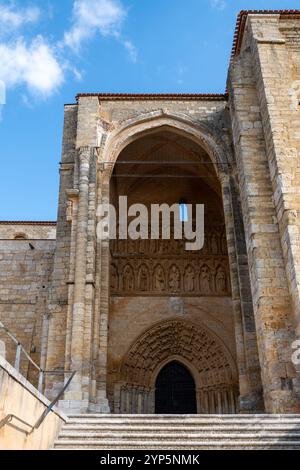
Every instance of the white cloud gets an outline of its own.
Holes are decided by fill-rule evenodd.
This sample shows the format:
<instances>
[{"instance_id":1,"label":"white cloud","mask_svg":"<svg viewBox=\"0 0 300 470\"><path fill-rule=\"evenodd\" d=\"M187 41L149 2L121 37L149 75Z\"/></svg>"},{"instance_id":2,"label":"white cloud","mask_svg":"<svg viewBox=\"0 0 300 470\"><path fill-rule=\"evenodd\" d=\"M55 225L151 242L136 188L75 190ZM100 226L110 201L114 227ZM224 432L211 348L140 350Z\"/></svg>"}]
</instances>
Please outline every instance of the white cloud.
<instances>
[{"instance_id":1,"label":"white cloud","mask_svg":"<svg viewBox=\"0 0 300 470\"><path fill-rule=\"evenodd\" d=\"M123 43L124 46L127 51L128 51L129 55L130 58L133 63L136 63L137 61L137 56L138 54L137 49L134 45L130 40L124 40Z\"/></svg>"},{"instance_id":2,"label":"white cloud","mask_svg":"<svg viewBox=\"0 0 300 470\"><path fill-rule=\"evenodd\" d=\"M21 31L24 26L38 21L41 15L40 11L37 7L17 8L15 2L4 2L0 0L0 84L2 80L7 89L22 85L28 88L23 95L23 102L28 105L28 97L27 92L32 96L45 98L53 94L65 81L65 76L70 73L78 80L82 80L82 74L74 65L68 57L70 49L77 51L84 41L92 39L97 33L103 36L114 36L127 51L133 63L137 61L137 50L130 40L125 40L120 33L122 23L127 14L119 0L74 0L71 29L64 34L64 40L59 43L47 40L41 36L36 36L31 39L24 39Z\"/></svg>"},{"instance_id":3,"label":"white cloud","mask_svg":"<svg viewBox=\"0 0 300 470\"><path fill-rule=\"evenodd\" d=\"M0 79L9 87L25 84L30 92L41 97L46 97L52 94L64 81L64 67L58 60L52 47L39 35L32 42L28 44L21 38L14 42L6 43L0 43L0 59L1 63L0 72Z\"/></svg>"},{"instance_id":4,"label":"white cloud","mask_svg":"<svg viewBox=\"0 0 300 470\"><path fill-rule=\"evenodd\" d=\"M120 0L74 0L72 16L72 25L69 31L65 32L62 44L63 47L67 46L77 52L84 42L93 38L98 33L103 36L114 36L124 46L127 51L132 62L136 64L137 58L137 49L131 41L123 39L121 35L121 27L123 22L126 17L127 13Z\"/></svg>"},{"instance_id":5,"label":"white cloud","mask_svg":"<svg viewBox=\"0 0 300 470\"><path fill-rule=\"evenodd\" d=\"M219 10L223 10L227 5L226 0L209 0L211 1L211 5L214 9L215 8Z\"/></svg>"},{"instance_id":6,"label":"white cloud","mask_svg":"<svg viewBox=\"0 0 300 470\"><path fill-rule=\"evenodd\" d=\"M103 36L112 35L118 37L120 32L120 27L126 15L125 9L123 7L117 0L75 0L72 14L73 24L70 30L65 33L64 40L64 44L75 50L80 48L82 42L91 38L98 32Z\"/></svg>"},{"instance_id":7,"label":"white cloud","mask_svg":"<svg viewBox=\"0 0 300 470\"><path fill-rule=\"evenodd\" d=\"M11 2L9 5L7 4L0 3L0 34L9 33L19 29L26 24L30 24L35 23L39 20L40 16L40 12L39 8L34 6L25 8L18 8Z\"/></svg>"},{"instance_id":8,"label":"white cloud","mask_svg":"<svg viewBox=\"0 0 300 470\"><path fill-rule=\"evenodd\" d=\"M4 105L6 102L6 87L4 81L0 80L0 105Z\"/></svg>"}]
</instances>

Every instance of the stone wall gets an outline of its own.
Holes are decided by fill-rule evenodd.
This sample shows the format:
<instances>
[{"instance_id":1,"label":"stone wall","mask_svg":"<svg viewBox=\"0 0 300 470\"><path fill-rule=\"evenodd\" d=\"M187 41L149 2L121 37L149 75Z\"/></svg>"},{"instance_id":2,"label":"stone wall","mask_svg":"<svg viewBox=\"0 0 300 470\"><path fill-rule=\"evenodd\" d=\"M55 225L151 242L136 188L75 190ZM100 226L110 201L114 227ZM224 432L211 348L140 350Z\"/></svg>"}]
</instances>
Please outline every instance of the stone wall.
<instances>
[{"instance_id":1,"label":"stone wall","mask_svg":"<svg viewBox=\"0 0 300 470\"><path fill-rule=\"evenodd\" d=\"M46 450L52 447L55 439L62 425L67 419L56 407L47 416L39 428L35 429L31 432L31 428L38 420L46 409L50 402L42 395L0 355L0 421L10 414L12 414L29 424L22 423L14 417L11 421L0 429L0 450Z\"/></svg>"},{"instance_id":2,"label":"stone wall","mask_svg":"<svg viewBox=\"0 0 300 470\"><path fill-rule=\"evenodd\" d=\"M0 240L0 319L3 323L18 339L36 362L40 363L42 351L43 324L47 321L47 300L55 250L55 240ZM0 331L1 340L5 341L7 358L10 362L14 361L15 345ZM29 373L28 362L23 359L21 369L25 376Z\"/></svg>"},{"instance_id":3,"label":"stone wall","mask_svg":"<svg viewBox=\"0 0 300 470\"><path fill-rule=\"evenodd\" d=\"M44 239L55 240L56 236L56 222L6 222L0 221L0 240L11 239Z\"/></svg>"},{"instance_id":4,"label":"stone wall","mask_svg":"<svg viewBox=\"0 0 300 470\"><path fill-rule=\"evenodd\" d=\"M256 325L265 401L267 411L299 411L299 380L291 360L291 344L295 336L295 330L298 314L298 283L299 241L297 215L299 192L298 160L299 160L298 111L295 101L295 79L299 72L294 62L297 40L288 45L284 36L299 37L299 28L294 21L282 20L279 14L249 14L247 20L240 54L233 58L229 71L228 88L237 170L237 176L241 198L250 273L252 294Z\"/></svg>"},{"instance_id":5,"label":"stone wall","mask_svg":"<svg viewBox=\"0 0 300 470\"><path fill-rule=\"evenodd\" d=\"M148 114L158 110L162 110L166 113L186 114L196 121L203 121L207 123L212 124L218 129L220 133L226 135L228 125L230 124L229 119L229 114L225 113L226 107L226 101L221 97L215 100L198 99L189 100L184 98L171 100L167 98L161 100L151 99L143 100L143 98L136 100L130 99L126 100L102 99L100 95L99 100L99 117L103 123L120 123L130 118L134 119L139 117L144 114ZM87 101L87 98L81 98L80 102Z\"/></svg>"}]
</instances>

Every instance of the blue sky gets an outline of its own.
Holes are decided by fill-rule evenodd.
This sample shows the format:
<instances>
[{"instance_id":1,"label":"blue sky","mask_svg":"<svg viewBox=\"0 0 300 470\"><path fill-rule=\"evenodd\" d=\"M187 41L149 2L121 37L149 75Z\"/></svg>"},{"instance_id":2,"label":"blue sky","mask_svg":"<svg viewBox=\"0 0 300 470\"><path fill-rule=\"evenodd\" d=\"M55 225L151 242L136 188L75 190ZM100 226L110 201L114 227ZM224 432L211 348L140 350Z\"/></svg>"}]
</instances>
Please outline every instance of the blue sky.
<instances>
[{"instance_id":1,"label":"blue sky","mask_svg":"<svg viewBox=\"0 0 300 470\"><path fill-rule=\"evenodd\" d=\"M299 9L299 0L262 0L99 0L20 0L8 1L0 0L0 79L6 88L6 104L0 107L0 155L1 161L0 184L0 220L56 220L59 177L58 173L62 133L64 103L73 103L77 92L179 93L224 92L228 64L237 12L243 9Z\"/></svg>"}]
</instances>

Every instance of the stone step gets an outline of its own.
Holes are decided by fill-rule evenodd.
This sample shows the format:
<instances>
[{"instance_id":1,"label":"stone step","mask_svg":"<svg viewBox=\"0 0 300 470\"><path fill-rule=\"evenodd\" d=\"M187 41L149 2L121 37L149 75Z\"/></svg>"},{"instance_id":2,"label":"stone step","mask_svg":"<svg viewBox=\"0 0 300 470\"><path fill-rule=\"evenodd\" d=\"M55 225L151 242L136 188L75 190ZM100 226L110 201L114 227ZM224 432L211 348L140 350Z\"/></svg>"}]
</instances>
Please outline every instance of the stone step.
<instances>
[{"instance_id":1,"label":"stone step","mask_svg":"<svg viewBox=\"0 0 300 470\"><path fill-rule=\"evenodd\" d=\"M85 414L70 414L67 416L71 419L86 419L84 418L108 419L112 420L119 419L125 419L127 418L133 421L143 418L154 420L169 419L167 420L185 419L189 419L191 418L195 420L203 419L204 418L209 420L218 418L219 419L231 420L244 418L252 420L255 418L264 420L265 419L270 419L277 420L282 418L285 419L296 419L300 421L300 414L197 414L199 415L191 414L122 414L97 414L87 413Z\"/></svg>"},{"instance_id":2,"label":"stone step","mask_svg":"<svg viewBox=\"0 0 300 470\"><path fill-rule=\"evenodd\" d=\"M153 426L149 427L139 426L99 426L95 427L85 426L63 426L61 430L61 435L70 434L79 434L88 433L89 435L92 433L104 433L108 432L117 433L135 433L142 432L148 434L162 432L174 432L174 427L162 426ZM300 424L298 427L292 426L283 426L277 425L269 428L262 426L222 426L192 427L188 426L184 427L176 427L176 433L184 432L195 433L200 432L204 433L221 432L254 432L264 431L268 433L281 432L296 432L300 433Z\"/></svg>"},{"instance_id":3,"label":"stone step","mask_svg":"<svg viewBox=\"0 0 300 470\"><path fill-rule=\"evenodd\" d=\"M91 450L134 450L138 449L143 450L188 450L231 449L253 450L256 449L260 450L267 449L284 449L288 450L295 449L300 449L300 441L295 441L287 439L278 442L269 439L261 440L255 442L239 440L229 441L226 439L213 439L205 441L201 440L192 442L192 443L184 439L180 439L164 441L158 440L151 440L140 442L136 442L121 440L108 440L104 441L94 440L85 440L81 441L73 440L56 442L54 448L57 450L84 449Z\"/></svg>"},{"instance_id":4,"label":"stone step","mask_svg":"<svg viewBox=\"0 0 300 470\"><path fill-rule=\"evenodd\" d=\"M162 422L147 421L131 422L128 420L115 422L98 420L96 421L88 421L69 421L63 426L74 426L79 429L82 426L86 428L119 427L129 426L133 428L138 428L165 427L170 426L176 429L182 428L184 426L195 428L199 427L208 428L212 426L220 426L224 427L226 426L235 427L240 426L244 427L251 426L258 426L270 428L277 426L298 427L300 426L300 420L296 421L272 421L268 422L256 421L235 421L231 423L224 421L217 420L211 421L197 421L192 422L182 421L172 422L168 421Z\"/></svg>"},{"instance_id":5,"label":"stone step","mask_svg":"<svg viewBox=\"0 0 300 470\"><path fill-rule=\"evenodd\" d=\"M94 438L103 440L112 438L121 439L129 438L133 440L154 439L158 437L163 440L172 439L176 440L179 436L178 433L171 432L167 433L163 432L152 432L152 434L142 432L134 433L126 433L122 432L114 435L110 432L97 432L87 435L83 433L68 433L62 432L59 436L60 441L63 439L68 440L70 439L89 440ZM190 441L199 439L203 440L210 439L229 439L252 440L264 438L277 439L286 438L287 434L284 432L277 432L275 431L271 433L264 430L261 430L256 433L250 431L245 433L225 432L209 432L200 430L200 431L194 433L184 432L184 436L180 436ZM291 440L297 439L300 443L300 432L289 432L287 437Z\"/></svg>"},{"instance_id":6,"label":"stone step","mask_svg":"<svg viewBox=\"0 0 300 470\"><path fill-rule=\"evenodd\" d=\"M265 419L255 418L238 418L230 420L219 417L218 418L212 417L211 419L207 418L180 418L172 419L168 418L160 419L150 419L146 416L136 419L132 420L131 418L120 418L116 419L102 418L100 417L92 419L86 418L81 419L77 418L68 418L68 423L92 423L107 423L111 424L130 423L134 425L142 423L148 423L153 425L166 423L179 424L188 424L225 423L229 425L236 423L261 423L265 425L276 423L300 423L300 414L297 418L272 418Z\"/></svg>"},{"instance_id":7,"label":"stone step","mask_svg":"<svg viewBox=\"0 0 300 470\"><path fill-rule=\"evenodd\" d=\"M232 423L224 421L225 422L219 421L193 422L185 422L183 421L174 423L169 421L161 422L145 421L135 422L133 423L127 420L123 422L100 421L100 420L96 422L78 421L74 422L69 421L62 426L65 427L71 427L78 428L82 427L87 428L94 429L98 427L109 427L114 428L131 427L135 429L144 428L157 428L159 427L164 428L168 426L174 429L186 428L187 427L193 429L199 427L208 428L212 426L216 426L223 427L227 426L232 428L238 426L244 428L251 426L271 428L275 426L279 426L296 427L300 426L300 420L296 421L278 421L268 422L256 421L250 422L236 421Z\"/></svg>"},{"instance_id":8,"label":"stone step","mask_svg":"<svg viewBox=\"0 0 300 470\"><path fill-rule=\"evenodd\" d=\"M169 450L234 449L300 449L300 415L294 415L98 415L73 415L68 418L68 422L63 426L54 445L54 449L84 449L123 450L137 449L152 450Z\"/></svg>"}]
</instances>

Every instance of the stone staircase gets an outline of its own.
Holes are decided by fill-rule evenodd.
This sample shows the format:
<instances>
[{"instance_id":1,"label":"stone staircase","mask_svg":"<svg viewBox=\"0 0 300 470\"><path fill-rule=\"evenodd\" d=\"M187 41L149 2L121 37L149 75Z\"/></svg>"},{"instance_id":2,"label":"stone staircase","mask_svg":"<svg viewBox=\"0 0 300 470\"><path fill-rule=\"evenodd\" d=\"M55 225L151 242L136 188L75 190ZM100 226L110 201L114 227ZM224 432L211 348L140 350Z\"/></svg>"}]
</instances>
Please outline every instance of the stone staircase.
<instances>
[{"instance_id":1,"label":"stone staircase","mask_svg":"<svg viewBox=\"0 0 300 470\"><path fill-rule=\"evenodd\" d=\"M54 449L119 450L194 450L217 449L300 449L300 415L159 415L114 415L86 414L69 416L68 422L63 426L57 439L54 444Z\"/></svg>"}]
</instances>

